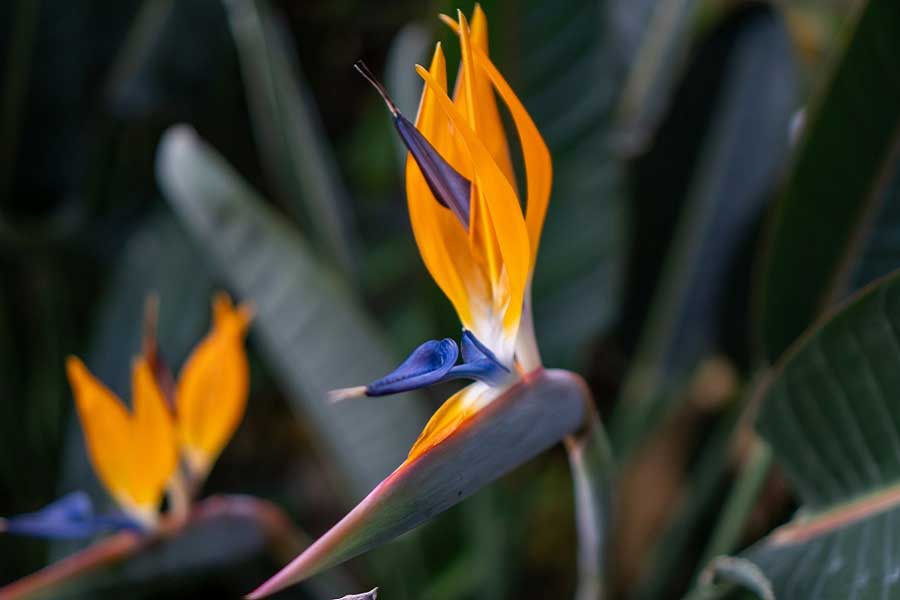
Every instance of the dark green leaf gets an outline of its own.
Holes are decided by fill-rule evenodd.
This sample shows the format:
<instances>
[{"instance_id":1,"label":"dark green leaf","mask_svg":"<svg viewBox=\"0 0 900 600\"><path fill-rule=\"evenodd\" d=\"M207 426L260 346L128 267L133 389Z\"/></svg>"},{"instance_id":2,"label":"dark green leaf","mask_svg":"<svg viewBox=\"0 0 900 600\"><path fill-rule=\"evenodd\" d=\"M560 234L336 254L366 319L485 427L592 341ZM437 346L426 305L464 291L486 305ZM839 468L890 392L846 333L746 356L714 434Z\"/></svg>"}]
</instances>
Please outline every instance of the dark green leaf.
<instances>
[{"instance_id":1,"label":"dark green leaf","mask_svg":"<svg viewBox=\"0 0 900 600\"><path fill-rule=\"evenodd\" d=\"M652 298L649 317L639 319L642 325L635 357L624 384L620 405L610 427L615 447L631 449L701 359L716 348L723 314L736 280L734 269L745 242L754 231L767 202L787 146L788 125L794 102L796 78L788 37L781 18L770 6L750 5L736 8L701 46L651 153L637 167L638 225L661 225L656 216L660 211L678 218ZM661 249L656 234L638 229L634 243L636 260L648 256L644 248ZM630 289L627 315L635 315L646 292L638 282ZM683 171L679 161L691 153L697 157ZM683 207L678 213L672 207L682 203Z\"/></svg>"},{"instance_id":2,"label":"dark green leaf","mask_svg":"<svg viewBox=\"0 0 900 600\"><path fill-rule=\"evenodd\" d=\"M741 555L754 564L770 582L777 598L811 598L827 596L838 598L881 598L900 581L900 556L894 548L900 525L899 492L900 474L900 274L895 272L855 297L832 318L802 337L784 358L763 395L757 425L792 484L802 506L795 518ZM734 578L718 570L718 578Z\"/></svg>"},{"instance_id":3,"label":"dark green leaf","mask_svg":"<svg viewBox=\"0 0 900 600\"><path fill-rule=\"evenodd\" d=\"M238 50L251 117L265 167L281 198L298 217L305 214L310 225L309 237L313 238L349 276L354 270L354 251L345 215L348 195L343 185L313 99L301 73L286 25L278 16L266 0L226 0L225 4Z\"/></svg>"},{"instance_id":4,"label":"dark green leaf","mask_svg":"<svg viewBox=\"0 0 900 600\"><path fill-rule=\"evenodd\" d=\"M773 362L827 306L844 295L848 285L861 283L851 277L869 234L872 221L881 204L897 197L895 192L888 194L882 189L894 176L900 128L900 77L896 77L896 59L900 52L900 4L892 0L872 0L864 6L824 95L810 107L806 131L795 156L793 167L773 218L761 281L760 304L760 329L765 357ZM887 217L892 218L897 209L885 209ZM900 257L892 258L893 266L900 264Z\"/></svg>"}]
</instances>

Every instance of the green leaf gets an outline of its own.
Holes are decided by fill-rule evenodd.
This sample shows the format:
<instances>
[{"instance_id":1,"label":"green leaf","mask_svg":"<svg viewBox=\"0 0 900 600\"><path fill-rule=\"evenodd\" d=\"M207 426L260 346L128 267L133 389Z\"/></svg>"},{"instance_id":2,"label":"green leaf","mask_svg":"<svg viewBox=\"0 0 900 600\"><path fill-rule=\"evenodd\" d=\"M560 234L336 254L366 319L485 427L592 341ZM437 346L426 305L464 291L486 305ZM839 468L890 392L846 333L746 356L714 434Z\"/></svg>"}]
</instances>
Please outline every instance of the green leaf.
<instances>
[{"instance_id":1,"label":"green leaf","mask_svg":"<svg viewBox=\"0 0 900 600\"><path fill-rule=\"evenodd\" d=\"M741 278L734 271L745 241L752 235L763 213L788 144L788 125L794 102L796 78L788 36L780 16L769 6L744 4L730 13L700 46L651 153L638 165L636 187L638 223L660 229L654 219L660 211L678 220L671 242L658 251L668 250L645 319L641 313L641 282L630 291L625 313L641 324L639 341L610 429L616 449L628 453L663 412L701 359L718 349L723 311L733 298L728 294ZM646 256L641 247L660 248L653 242L661 237L637 228L635 257ZM675 163L673 156L684 156L687 164ZM677 214L671 209L680 204L684 206Z\"/></svg>"},{"instance_id":2,"label":"green leaf","mask_svg":"<svg viewBox=\"0 0 900 600\"><path fill-rule=\"evenodd\" d=\"M286 25L278 16L266 0L225 0L230 24L237 46L251 118L267 174L273 183L278 195L301 221L306 216L310 225L309 236L316 240L348 275L355 270L353 242L344 213L348 205L348 194L343 184L311 94L301 73Z\"/></svg>"},{"instance_id":3,"label":"green leaf","mask_svg":"<svg viewBox=\"0 0 900 600\"><path fill-rule=\"evenodd\" d=\"M841 298L852 281L853 272L879 206L898 195L883 192L897 168L896 154L900 137L900 79L885 75L894 72L900 48L900 5L892 0L872 0L863 7L824 95L811 106L806 130L795 157L792 170L774 214L760 284L760 329L765 356L773 362L828 305ZM894 266L900 263L895 256Z\"/></svg>"},{"instance_id":4,"label":"green leaf","mask_svg":"<svg viewBox=\"0 0 900 600\"><path fill-rule=\"evenodd\" d=\"M269 208L225 161L187 126L176 126L165 133L159 149L157 163L159 184L187 227L211 256L243 300L253 300L258 312L252 327L274 373L286 387L299 418L310 421L330 457L335 457L355 496L367 493L401 462L427 419L413 395L330 404L325 399L329 389L367 383L391 371L397 363L344 280L325 268L301 236Z\"/></svg>"},{"instance_id":5,"label":"green leaf","mask_svg":"<svg viewBox=\"0 0 900 600\"><path fill-rule=\"evenodd\" d=\"M654 4L647 19L646 27L624 85L618 110L619 134L627 151L634 152L648 142L656 128L657 123L662 116L679 74L681 64L686 57L690 37L688 33L698 4L697 0L661 0Z\"/></svg>"},{"instance_id":6,"label":"green leaf","mask_svg":"<svg viewBox=\"0 0 900 600\"><path fill-rule=\"evenodd\" d=\"M582 426L591 400L585 383L577 376L566 371L547 370L515 386L483 408L440 443L395 471L345 517L292 562L247 597L262 598L393 539L425 522L464 499L497 478L530 459Z\"/></svg>"},{"instance_id":7,"label":"green leaf","mask_svg":"<svg viewBox=\"0 0 900 600\"><path fill-rule=\"evenodd\" d=\"M900 523L900 410L900 273L896 272L856 296L831 319L805 334L785 356L761 399L757 428L772 448L775 460L782 466L802 505L794 519L742 554L741 558L754 563L770 582L777 598L820 598L826 589L831 598L881 598L900 581L900 555L895 550ZM720 579L729 574L716 572Z\"/></svg>"}]
</instances>

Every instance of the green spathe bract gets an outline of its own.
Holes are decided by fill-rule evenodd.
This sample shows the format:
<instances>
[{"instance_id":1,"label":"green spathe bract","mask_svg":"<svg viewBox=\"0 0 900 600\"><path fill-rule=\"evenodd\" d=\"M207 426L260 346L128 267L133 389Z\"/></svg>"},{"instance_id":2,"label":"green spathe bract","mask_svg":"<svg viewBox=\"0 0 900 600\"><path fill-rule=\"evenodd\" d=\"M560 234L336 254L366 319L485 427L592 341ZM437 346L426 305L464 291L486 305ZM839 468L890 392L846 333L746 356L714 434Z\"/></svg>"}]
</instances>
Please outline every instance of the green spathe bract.
<instances>
[{"instance_id":1,"label":"green spathe bract","mask_svg":"<svg viewBox=\"0 0 900 600\"><path fill-rule=\"evenodd\" d=\"M379 485L342 520L287 566L252 593L248 598L262 598L401 535L461 501L486 485L574 432L583 425L591 403L589 391L581 378L569 372L560 370L542 370L516 385L478 412L446 439L411 462L405 463Z\"/></svg>"}]
</instances>

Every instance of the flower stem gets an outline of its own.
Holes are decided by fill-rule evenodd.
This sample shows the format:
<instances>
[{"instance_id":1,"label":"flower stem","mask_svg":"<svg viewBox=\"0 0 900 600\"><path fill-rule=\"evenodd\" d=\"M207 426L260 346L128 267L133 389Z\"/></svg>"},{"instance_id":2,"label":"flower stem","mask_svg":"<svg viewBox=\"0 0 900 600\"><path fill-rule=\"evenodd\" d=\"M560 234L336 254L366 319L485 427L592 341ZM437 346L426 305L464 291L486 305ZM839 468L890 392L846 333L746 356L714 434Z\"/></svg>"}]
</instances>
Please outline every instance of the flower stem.
<instances>
[{"instance_id":1,"label":"flower stem","mask_svg":"<svg viewBox=\"0 0 900 600\"><path fill-rule=\"evenodd\" d=\"M604 430L595 411L591 406L587 430L580 434L568 437L566 443L573 478L578 546L578 575L575 600L600 600L604 594L604 577L607 565L605 549L609 531L611 500L611 482L614 470L611 450Z\"/></svg>"}]
</instances>

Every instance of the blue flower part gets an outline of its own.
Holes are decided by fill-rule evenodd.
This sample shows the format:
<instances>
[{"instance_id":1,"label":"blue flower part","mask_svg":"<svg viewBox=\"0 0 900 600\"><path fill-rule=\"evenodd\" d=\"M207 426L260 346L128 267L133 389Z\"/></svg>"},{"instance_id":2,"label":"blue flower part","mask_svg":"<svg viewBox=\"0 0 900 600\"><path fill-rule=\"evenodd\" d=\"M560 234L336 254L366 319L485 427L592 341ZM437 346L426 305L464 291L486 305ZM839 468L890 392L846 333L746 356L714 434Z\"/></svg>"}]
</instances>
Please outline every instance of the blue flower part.
<instances>
[{"instance_id":1,"label":"blue flower part","mask_svg":"<svg viewBox=\"0 0 900 600\"><path fill-rule=\"evenodd\" d=\"M394 124L403 142L417 164L430 190L439 203L453 212L467 230L469 225L471 182L450 165L408 119L401 114L383 86L362 61L357 61L354 66L357 70L379 93L393 116Z\"/></svg>"},{"instance_id":2,"label":"blue flower part","mask_svg":"<svg viewBox=\"0 0 900 600\"><path fill-rule=\"evenodd\" d=\"M461 341L461 351L464 363L474 362L483 359L488 359L498 367L507 373L510 372L508 368L502 364L493 352L486 346L469 330L463 329Z\"/></svg>"},{"instance_id":3,"label":"blue flower part","mask_svg":"<svg viewBox=\"0 0 900 600\"><path fill-rule=\"evenodd\" d=\"M455 341L449 338L441 340L430 340L419 346L398 368L388 375L366 386L366 396L379 396L397 393L425 387L443 380L456 362L460 351Z\"/></svg>"},{"instance_id":4,"label":"blue flower part","mask_svg":"<svg viewBox=\"0 0 900 600\"><path fill-rule=\"evenodd\" d=\"M95 515L90 498L83 492L72 492L37 511L6 519L2 530L11 534L51 539L74 539L87 538L106 531L122 529L140 529L137 522L124 515Z\"/></svg>"},{"instance_id":5,"label":"blue flower part","mask_svg":"<svg viewBox=\"0 0 900 600\"><path fill-rule=\"evenodd\" d=\"M471 186L469 181L449 164L417 129L413 124L398 112L394 117L395 126L402 140L417 164L431 192L439 203L452 211L467 229L469 224Z\"/></svg>"},{"instance_id":6,"label":"blue flower part","mask_svg":"<svg viewBox=\"0 0 900 600\"><path fill-rule=\"evenodd\" d=\"M464 364L453 367L449 372L446 379L453 379L462 378L479 380L490 385L498 385L504 381L510 372L496 357L494 353L480 342L475 335L464 329L461 341L461 347Z\"/></svg>"}]
</instances>

